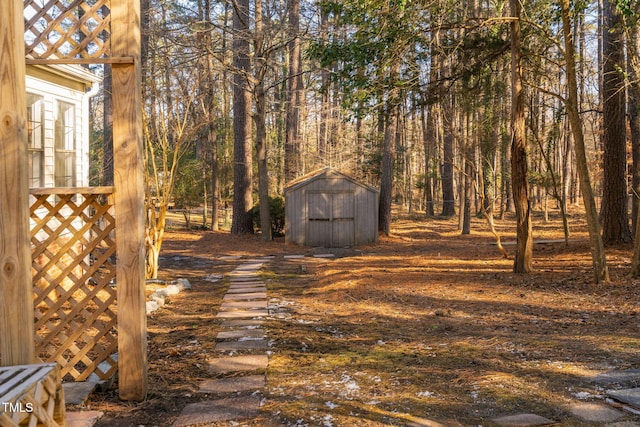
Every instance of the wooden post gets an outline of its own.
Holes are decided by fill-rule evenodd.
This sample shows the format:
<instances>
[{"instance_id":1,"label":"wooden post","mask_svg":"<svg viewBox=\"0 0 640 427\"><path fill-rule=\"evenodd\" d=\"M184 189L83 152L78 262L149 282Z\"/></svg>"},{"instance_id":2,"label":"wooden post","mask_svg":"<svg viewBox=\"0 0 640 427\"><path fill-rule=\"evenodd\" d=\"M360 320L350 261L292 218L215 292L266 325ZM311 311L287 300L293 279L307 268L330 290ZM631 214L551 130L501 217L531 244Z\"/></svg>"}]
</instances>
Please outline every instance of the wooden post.
<instances>
[{"instance_id":1,"label":"wooden post","mask_svg":"<svg viewBox=\"0 0 640 427\"><path fill-rule=\"evenodd\" d=\"M112 57L129 57L133 59L132 63L120 63L112 65L113 89L114 191L116 220L118 327L118 346L119 394L121 399L141 401L147 396L147 331L145 293L144 252L145 221L144 216L144 191L141 89L140 50L140 0L111 0L111 41Z\"/></svg>"},{"instance_id":2,"label":"wooden post","mask_svg":"<svg viewBox=\"0 0 640 427\"><path fill-rule=\"evenodd\" d=\"M32 291L28 188L27 167L27 153L25 64L23 0L4 1L0 15L0 86L0 356L2 366L34 363L34 316Z\"/></svg>"}]
</instances>

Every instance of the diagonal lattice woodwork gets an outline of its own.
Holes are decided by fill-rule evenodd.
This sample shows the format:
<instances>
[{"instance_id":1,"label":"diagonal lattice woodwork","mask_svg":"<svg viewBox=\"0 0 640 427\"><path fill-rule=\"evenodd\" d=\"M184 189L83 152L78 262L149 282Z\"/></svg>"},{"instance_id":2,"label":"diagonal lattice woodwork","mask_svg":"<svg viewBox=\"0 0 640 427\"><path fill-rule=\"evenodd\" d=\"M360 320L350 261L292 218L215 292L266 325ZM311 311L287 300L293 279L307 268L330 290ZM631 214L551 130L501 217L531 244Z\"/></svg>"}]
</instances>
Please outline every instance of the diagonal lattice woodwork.
<instances>
[{"instance_id":1,"label":"diagonal lattice woodwork","mask_svg":"<svg viewBox=\"0 0 640 427\"><path fill-rule=\"evenodd\" d=\"M110 57L110 0L24 0L25 38L25 48L27 56L40 59L53 58L81 58L85 59Z\"/></svg>"},{"instance_id":2,"label":"diagonal lattice woodwork","mask_svg":"<svg viewBox=\"0 0 640 427\"><path fill-rule=\"evenodd\" d=\"M32 189L31 222L36 343L36 352L43 361L60 363L62 376L78 381L84 381L93 373L103 380L109 379L117 369L117 361L114 355L117 351L116 308L116 291L112 286L115 276L115 221L108 188L91 189Z\"/></svg>"}]
</instances>

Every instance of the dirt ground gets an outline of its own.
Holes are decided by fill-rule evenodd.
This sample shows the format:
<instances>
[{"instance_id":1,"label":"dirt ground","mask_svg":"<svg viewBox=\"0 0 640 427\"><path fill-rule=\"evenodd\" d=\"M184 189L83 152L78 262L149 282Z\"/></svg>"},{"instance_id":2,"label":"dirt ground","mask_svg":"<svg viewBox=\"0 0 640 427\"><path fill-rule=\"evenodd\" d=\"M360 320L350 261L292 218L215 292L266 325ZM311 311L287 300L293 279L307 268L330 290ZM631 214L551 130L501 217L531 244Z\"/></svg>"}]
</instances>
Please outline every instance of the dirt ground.
<instances>
[{"instance_id":1,"label":"dirt ground","mask_svg":"<svg viewBox=\"0 0 640 427\"><path fill-rule=\"evenodd\" d=\"M614 369L640 368L640 282L629 279L632 246L607 248L611 284L594 286L587 237L581 214L570 217L572 235L568 248L563 242L539 243L534 246L534 272L524 275L512 274L512 260L502 259L483 219L474 219L471 235L460 235L456 221L403 215L394 222L391 236L334 259L321 258L285 259L284 254L313 254L313 249L277 241L264 244L257 236L235 237L223 232L169 230L162 253L161 278L187 278L194 288L171 298L169 304L148 317L149 343L149 394L143 403L121 402L113 389L93 394L86 408L106 412L98 426L170 426L186 404L213 398L198 392L198 382L216 376L207 370L207 360L217 355L213 349L220 322L215 317L228 284L228 273L243 261L220 258L226 255L254 256L276 255L261 271L268 288L272 315L266 324L272 350L260 418L222 425L272 426L370 426L419 425L420 419L435 420L446 426L492 426L491 418L516 413L534 413L558 421L564 426L599 425L579 421L567 408L574 402L603 402L604 390L591 381L592 376ZM541 216L534 219L535 240L562 239L562 226L557 216L545 224ZM513 255L515 238L512 218L496 222L507 251ZM622 419L640 421L640 416L629 413ZM225 276L213 283L212 275Z\"/></svg>"}]
</instances>

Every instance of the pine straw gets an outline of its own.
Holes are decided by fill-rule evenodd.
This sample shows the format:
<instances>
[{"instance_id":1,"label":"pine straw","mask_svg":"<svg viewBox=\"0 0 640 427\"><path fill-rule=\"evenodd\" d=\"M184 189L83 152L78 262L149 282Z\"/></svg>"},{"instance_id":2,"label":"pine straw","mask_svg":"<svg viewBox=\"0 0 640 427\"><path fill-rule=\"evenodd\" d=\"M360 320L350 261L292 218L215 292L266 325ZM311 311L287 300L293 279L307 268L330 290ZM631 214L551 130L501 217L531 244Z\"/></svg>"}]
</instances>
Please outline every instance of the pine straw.
<instances>
[{"instance_id":1,"label":"pine straw","mask_svg":"<svg viewBox=\"0 0 640 427\"><path fill-rule=\"evenodd\" d=\"M254 237L235 239L223 233L170 233L167 239L164 275L190 278L195 291L177 296L169 306L150 318L151 400L140 405L119 404L112 391L91 402L94 407L107 410L109 416L99 425L170 425L185 404L212 397L197 394L197 381L211 376L205 367L219 323L214 316L225 286L198 281L207 274L232 271L234 262L213 260L218 254L279 255L263 272L276 313L267 325L274 346L267 375L268 384L260 417L240 425L261 426L294 425L329 426L427 425L426 418L448 426L492 426L491 417L529 411L574 426L584 425L568 411L567 404L577 401L578 392L602 395L589 378L610 369L638 368L640 296L639 284L627 278L632 250L630 246L607 249L612 284L594 286L590 271L591 261L584 226L577 215L570 221L575 230L568 248L563 242L534 245L535 273L517 276L511 272L511 262L502 258L483 219L474 220L472 235L461 237L453 220L423 220L417 216L396 221L393 235L361 249L362 255L333 259L307 258L284 260L281 253L303 253L311 250L279 242L264 244ZM563 239L561 223L557 217L548 225L536 219L535 239ZM512 222L495 221L508 252L515 249ZM177 253L199 260L199 266L184 260L174 265L168 262Z\"/></svg>"}]
</instances>

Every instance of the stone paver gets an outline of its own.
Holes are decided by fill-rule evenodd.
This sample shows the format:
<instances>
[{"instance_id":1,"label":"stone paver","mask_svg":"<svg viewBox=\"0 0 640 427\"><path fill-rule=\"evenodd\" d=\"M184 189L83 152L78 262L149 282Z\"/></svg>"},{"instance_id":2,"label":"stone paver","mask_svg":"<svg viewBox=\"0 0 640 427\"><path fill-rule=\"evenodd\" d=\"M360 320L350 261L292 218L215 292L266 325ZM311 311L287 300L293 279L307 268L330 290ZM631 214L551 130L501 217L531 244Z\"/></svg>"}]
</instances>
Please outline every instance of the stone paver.
<instances>
[{"instance_id":1,"label":"stone paver","mask_svg":"<svg viewBox=\"0 0 640 427\"><path fill-rule=\"evenodd\" d=\"M88 397L95 389L98 383L90 381L84 381L82 382L66 382L62 384L63 390L64 388L65 402L66 404L77 405L84 405Z\"/></svg>"},{"instance_id":2,"label":"stone paver","mask_svg":"<svg viewBox=\"0 0 640 427\"><path fill-rule=\"evenodd\" d=\"M265 288L254 290L244 288L246 289L229 290L226 295L227 298L222 301L237 300L234 295L241 295L241 296L249 294L255 294L255 296L250 298L248 297L240 297L240 299L250 300L262 299L266 299L259 296L264 294L267 290Z\"/></svg>"},{"instance_id":3,"label":"stone paver","mask_svg":"<svg viewBox=\"0 0 640 427\"><path fill-rule=\"evenodd\" d=\"M334 258L335 256L335 254L330 254L331 253L327 254L314 254L313 257L318 258Z\"/></svg>"},{"instance_id":4,"label":"stone paver","mask_svg":"<svg viewBox=\"0 0 640 427\"><path fill-rule=\"evenodd\" d=\"M246 287L230 288L227 292L227 294L235 294L237 293L242 294L254 292L255 293L261 293L266 292L266 286L257 286L255 287Z\"/></svg>"},{"instance_id":5,"label":"stone paver","mask_svg":"<svg viewBox=\"0 0 640 427\"><path fill-rule=\"evenodd\" d=\"M251 293L262 293L266 292L266 286L262 285L263 286L245 287L233 287L228 289L227 294L227 295Z\"/></svg>"},{"instance_id":6,"label":"stone paver","mask_svg":"<svg viewBox=\"0 0 640 427\"><path fill-rule=\"evenodd\" d=\"M260 310L253 310L239 309L234 311L221 311L217 313L216 317L218 318L231 319L248 318L261 317L268 316L268 311L259 309Z\"/></svg>"},{"instance_id":7,"label":"stone paver","mask_svg":"<svg viewBox=\"0 0 640 427\"><path fill-rule=\"evenodd\" d=\"M262 329L238 329L236 330L226 331L222 331L217 334L216 339L221 340L227 339L248 338L265 338L265 331Z\"/></svg>"},{"instance_id":8,"label":"stone paver","mask_svg":"<svg viewBox=\"0 0 640 427\"><path fill-rule=\"evenodd\" d=\"M445 427L445 425L441 423L431 420L423 418L417 417L413 417L413 416L408 419L408 421L406 425L408 427Z\"/></svg>"},{"instance_id":9,"label":"stone paver","mask_svg":"<svg viewBox=\"0 0 640 427\"><path fill-rule=\"evenodd\" d=\"M241 274L236 274L238 275L231 274L230 277L230 281L233 282L258 282L260 281L260 277L256 274L248 274L245 273Z\"/></svg>"},{"instance_id":10,"label":"stone paver","mask_svg":"<svg viewBox=\"0 0 640 427\"><path fill-rule=\"evenodd\" d=\"M585 421L594 422L611 422L623 417L625 414L604 404L585 402L569 405L569 411L575 416Z\"/></svg>"},{"instance_id":11,"label":"stone paver","mask_svg":"<svg viewBox=\"0 0 640 427\"><path fill-rule=\"evenodd\" d=\"M256 259L255 258L251 259L247 259L244 263L237 267L236 266L236 270L239 270L249 268L253 268L255 269L260 268L264 261L260 259Z\"/></svg>"},{"instance_id":12,"label":"stone paver","mask_svg":"<svg viewBox=\"0 0 640 427\"><path fill-rule=\"evenodd\" d=\"M640 369L629 369L627 370L617 370L604 373L598 375L592 378L592 381L597 384L609 384L631 382L640 382Z\"/></svg>"},{"instance_id":13,"label":"stone paver","mask_svg":"<svg viewBox=\"0 0 640 427\"><path fill-rule=\"evenodd\" d=\"M199 389L200 393L222 394L255 392L250 395L230 397L187 405L174 423L172 427L184 427L196 425L207 425L219 422L231 421L235 422L242 419L258 416L261 397L255 393L266 386L265 372L269 362L267 351L269 344L265 337L265 331L261 328L262 322L261 317L268 316L268 303L265 284L258 275L258 271L267 260L248 260L230 273L230 284L216 317L223 320L220 326L235 329L219 331L215 351L244 351L264 354L255 354L215 358L208 360L209 371L218 374L231 374L227 378L209 379L200 383ZM238 373L251 373L255 375L238 376ZM257 375L261 370L263 374Z\"/></svg>"},{"instance_id":14,"label":"stone paver","mask_svg":"<svg viewBox=\"0 0 640 427\"><path fill-rule=\"evenodd\" d=\"M496 424L502 427L525 427L542 426L555 424L557 422L538 415L529 413L522 413L524 414L519 414L504 416L493 419Z\"/></svg>"},{"instance_id":15,"label":"stone paver","mask_svg":"<svg viewBox=\"0 0 640 427\"><path fill-rule=\"evenodd\" d=\"M263 320L259 319L245 318L247 319L232 319L223 321L220 326L224 328L246 328L248 329L260 327L264 322Z\"/></svg>"},{"instance_id":16,"label":"stone paver","mask_svg":"<svg viewBox=\"0 0 640 427\"><path fill-rule=\"evenodd\" d=\"M77 411L73 412L67 411L65 414L66 427L90 427L94 426L99 419L104 415L103 412L97 411Z\"/></svg>"},{"instance_id":17,"label":"stone paver","mask_svg":"<svg viewBox=\"0 0 640 427\"><path fill-rule=\"evenodd\" d=\"M251 289L258 288L266 288L265 283L263 282L230 282L230 284L228 290L232 290L240 288L247 288Z\"/></svg>"},{"instance_id":18,"label":"stone paver","mask_svg":"<svg viewBox=\"0 0 640 427\"><path fill-rule=\"evenodd\" d=\"M268 349L268 344L266 340L262 339L247 339L249 340L227 341L223 341L216 344L214 349L217 351L233 351L256 350L264 350Z\"/></svg>"},{"instance_id":19,"label":"stone paver","mask_svg":"<svg viewBox=\"0 0 640 427\"><path fill-rule=\"evenodd\" d=\"M631 388L633 389L615 390L617 391L611 390L607 391L607 395L617 400L630 405L636 408L640 409L640 388Z\"/></svg>"},{"instance_id":20,"label":"stone paver","mask_svg":"<svg viewBox=\"0 0 640 427\"><path fill-rule=\"evenodd\" d=\"M231 280L229 283L230 285L230 289L236 288L239 287L246 287L265 286L264 282L256 280L254 281L235 281Z\"/></svg>"},{"instance_id":21,"label":"stone paver","mask_svg":"<svg viewBox=\"0 0 640 427\"><path fill-rule=\"evenodd\" d=\"M206 424L224 421L236 420L258 416L260 401L260 397L256 396L243 396L238 397L199 402L187 405L174 423L172 427L183 427Z\"/></svg>"},{"instance_id":22,"label":"stone paver","mask_svg":"<svg viewBox=\"0 0 640 427\"><path fill-rule=\"evenodd\" d=\"M265 370L268 365L268 357L265 353L264 355L248 355L225 357L217 358L209 360L209 369L216 373L225 373L245 371Z\"/></svg>"},{"instance_id":23,"label":"stone paver","mask_svg":"<svg viewBox=\"0 0 640 427\"><path fill-rule=\"evenodd\" d=\"M221 310L234 309L242 308L247 309L267 309L269 303L265 300L253 300L251 301L233 301L223 302L220 307Z\"/></svg>"},{"instance_id":24,"label":"stone paver","mask_svg":"<svg viewBox=\"0 0 640 427\"><path fill-rule=\"evenodd\" d=\"M244 288L266 287L264 282L260 281L255 281L257 282L230 282L230 284L229 289Z\"/></svg>"},{"instance_id":25,"label":"stone paver","mask_svg":"<svg viewBox=\"0 0 640 427\"><path fill-rule=\"evenodd\" d=\"M246 293L235 293L227 294L223 297L223 301L232 300L243 300L264 299L268 298L266 292L250 292Z\"/></svg>"},{"instance_id":26,"label":"stone paver","mask_svg":"<svg viewBox=\"0 0 640 427\"><path fill-rule=\"evenodd\" d=\"M257 277L250 280L234 280L233 277L230 281L230 285L231 287L238 286L251 286L264 285L265 283Z\"/></svg>"},{"instance_id":27,"label":"stone paver","mask_svg":"<svg viewBox=\"0 0 640 427\"><path fill-rule=\"evenodd\" d=\"M226 393L233 393L259 390L265 387L266 383L266 379L264 375L249 375L247 376L226 378L206 380L200 383L199 390L202 393L215 393L219 394Z\"/></svg>"},{"instance_id":28,"label":"stone paver","mask_svg":"<svg viewBox=\"0 0 640 427\"><path fill-rule=\"evenodd\" d=\"M257 281L238 281L240 282L235 281L231 281L230 284L230 288L245 287L254 287L265 286L265 283L262 281L255 280Z\"/></svg>"},{"instance_id":29,"label":"stone paver","mask_svg":"<svg viewBox=\"0 0 640 427\"><path fill-rule=\"evenodd\" d=\"M255 269L236 270L230 273L229 276L232 280L255 280L259 279L258 269L253 268Z\"/></svg>"},{"instance_id":30,"label":"stone paver","mask_svg":"<svg viewBox=\"0 0 640 427\"><path fill-rule=\"evenodd\" d=\"M244 263L236 268L233 272L251 271L255 272L255 271L259 270L264 262L263 261L253 260L249 260Z\"/></svg>"}]
</instances>

